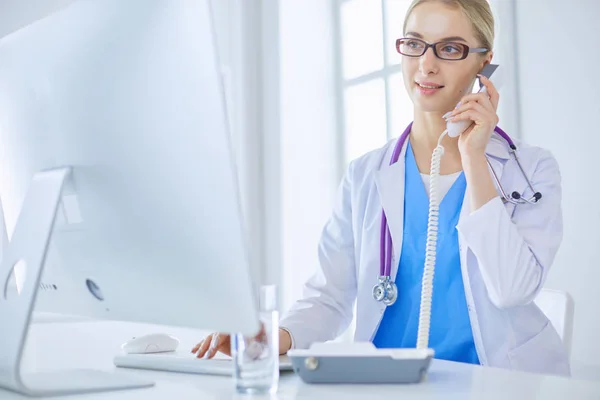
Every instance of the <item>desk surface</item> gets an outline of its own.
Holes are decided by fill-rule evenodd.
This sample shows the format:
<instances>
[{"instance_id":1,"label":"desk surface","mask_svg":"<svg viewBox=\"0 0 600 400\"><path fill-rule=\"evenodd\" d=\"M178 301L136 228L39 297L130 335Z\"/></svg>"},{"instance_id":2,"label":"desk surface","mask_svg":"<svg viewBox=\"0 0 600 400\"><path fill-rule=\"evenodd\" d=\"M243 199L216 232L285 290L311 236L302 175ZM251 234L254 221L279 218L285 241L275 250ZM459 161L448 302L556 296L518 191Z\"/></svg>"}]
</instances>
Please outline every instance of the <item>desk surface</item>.
<instances>
[{"instance_id":1,"label":"desk surface","mask_svg":"<svg viewBox=\"0 0 600 400\"><path fill-rule=\"evenodd\" d=\"M600 382L586 381L539 375L434 360L426 382L414 385L306 385L292 372L282 373L278 393L270 399L387 399L394 398L427 399L511 399L600 399ZM182 349L189 347L203 337L204 332L182 329L168 329L148 325L95 321L89 322L46 323L33 325L24 366L25 370L55 370L73 368L86 368L114 370L113 356L119 352L121 343L132 337L155 332L166 332L180 337ZM151 400L156 399L224 399L263 398L259 396L251 397L235 394L230 377L210 376L124 369L118 369L120 373L137 375L154 380L157 384L153 388L62 397L63 398ZM0 389L0 399L10 400L28 398Z\"/></svg>"}]
</instances>

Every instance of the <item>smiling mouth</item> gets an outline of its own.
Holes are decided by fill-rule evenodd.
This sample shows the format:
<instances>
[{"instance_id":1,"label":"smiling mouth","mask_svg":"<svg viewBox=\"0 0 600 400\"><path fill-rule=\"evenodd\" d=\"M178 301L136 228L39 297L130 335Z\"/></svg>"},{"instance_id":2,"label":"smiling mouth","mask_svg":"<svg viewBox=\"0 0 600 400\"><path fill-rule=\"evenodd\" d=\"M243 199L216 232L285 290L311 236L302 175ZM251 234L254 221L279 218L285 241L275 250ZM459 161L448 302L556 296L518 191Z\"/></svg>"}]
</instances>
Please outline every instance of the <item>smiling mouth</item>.
<instances>
[{"instance_id":1,"label":"smiling mouth","mask_svg":"<svg viewBox=\"0 0 600 400\"><path fill-rule=\"evenodd\" d=\"M442 85L428 85L422 84L418 82L416 82L417 85L422 88L427 89L439 89L445 87Z\"/></svg>"}]
</instances>

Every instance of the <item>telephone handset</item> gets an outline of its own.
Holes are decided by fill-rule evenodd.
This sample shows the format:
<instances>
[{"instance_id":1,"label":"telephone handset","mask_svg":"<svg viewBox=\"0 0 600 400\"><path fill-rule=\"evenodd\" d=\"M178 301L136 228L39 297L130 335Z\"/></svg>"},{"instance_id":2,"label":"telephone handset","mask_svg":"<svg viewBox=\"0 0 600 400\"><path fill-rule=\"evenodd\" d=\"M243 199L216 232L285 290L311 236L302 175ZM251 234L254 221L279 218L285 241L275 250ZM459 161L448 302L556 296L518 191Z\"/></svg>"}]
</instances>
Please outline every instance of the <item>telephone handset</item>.
<instances>
[{"instance_id":1,"label":"telephone handset","mask_svg":"<svg viewBox=\"0 0 600 400\"><path fill-rule=\"evenodd\" d=\"M457 137L469 127L473 122L469 120L463 120L455 122L447 122L447 133L449 137ZM487 64L483 69L480 74L486 77L491 80L492 75L498 68L498 64ZM499 86L499 73L496 73L493 80L494 85L498 90ZM481 83L478 93L487 93L487 88Z\"/></svg>"},{"instance_id":2,"label":"telephone handset","mask_svg":"<svg viewBox=\"0 0 600 400\"><path fill-rule=\"evenodd\" d=\"M469 120L464 120L460 121L447 123L447 128L439 138L438 145L434 150L432 155L430 171L430 197L426 246L425 262L423 273L419 320L417 339L417 349L428 349L428 344L430 329L430 324L431 308L433 289L433 279L435 267L439 212L438 185L438 181L440 169L441 159L444 149L441 143L444 136L456 137L466 130L473 122ZM499 88L497 74L491 79L493 73L498 69L498 65L493 64L489 64L484 67L481 73L493 82L495 87ZM486 87L481 84L478 92L488 93Z\"/></svg>"}]
</instances>

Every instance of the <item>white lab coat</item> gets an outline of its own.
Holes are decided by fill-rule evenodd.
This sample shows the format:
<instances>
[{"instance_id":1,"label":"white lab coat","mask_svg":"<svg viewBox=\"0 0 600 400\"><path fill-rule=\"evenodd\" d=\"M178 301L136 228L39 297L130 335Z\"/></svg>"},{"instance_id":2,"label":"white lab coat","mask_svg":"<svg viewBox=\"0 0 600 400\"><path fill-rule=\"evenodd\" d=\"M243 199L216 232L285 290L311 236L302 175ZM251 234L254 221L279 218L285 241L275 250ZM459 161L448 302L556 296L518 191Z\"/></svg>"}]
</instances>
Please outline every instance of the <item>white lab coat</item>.
<instances>
[{"instance_id":1,"label":"white lab coat","mask_svg":"<svg viewBox=\"0 0 600 400\"><path fill-rule=\"evenodd\" d=\"M549 152L540 148L517 144L520 160L535 189L544 196L536 205L506 205L498 196L474 212L470 211L468 186L458 225L460 258L466 298L477 354L482 365L549 374L570 375L568 356L559 336L545 315L532 301L541 289L562 239L561 180L557 163ZM339 189L332 215L323 230L317 253L320 261L316 274L305 284L303 298L296 302L281 321L281 326L291 333L294 348L308 348L313 342L324 342L336 338L348 327L353 317L353 307L356 300L356 322L355 341L372 341L384 313L385 306L373 299L372 290L379 276L381 206L385 209L393 241L392 280L396 275L403 236L404 157L406 144L398 162L390 166L389 162L396 140L391 140L382 148L372 151L350 163ZM504 188L509 194L516 190L528 198L532 194L515 161L510 157L506 142L494 134L488 145L486 153Z\"/></svg>"}]
</instances>

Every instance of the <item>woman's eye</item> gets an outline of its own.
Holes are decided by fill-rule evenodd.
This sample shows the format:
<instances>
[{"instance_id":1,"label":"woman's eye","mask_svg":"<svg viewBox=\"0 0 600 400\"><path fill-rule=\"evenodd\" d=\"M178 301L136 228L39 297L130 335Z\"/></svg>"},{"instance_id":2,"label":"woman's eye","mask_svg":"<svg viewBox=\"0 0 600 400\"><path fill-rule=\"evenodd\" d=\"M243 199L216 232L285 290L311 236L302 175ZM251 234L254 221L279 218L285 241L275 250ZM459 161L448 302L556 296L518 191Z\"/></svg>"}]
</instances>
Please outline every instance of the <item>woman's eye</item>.
<instances>
[{"instance_id":1,"label":"woman's eye","mask_svg":"<svg viewBox=\"0 0 600 400\"><path fill-rule=\"evenodd\" d=\"M454 53L461 52L461 48L460 50L457 46L451 45L447 45L443 47L442 50L445 53L450 53L450 54Z\"/></svg>"}]
</instances>

